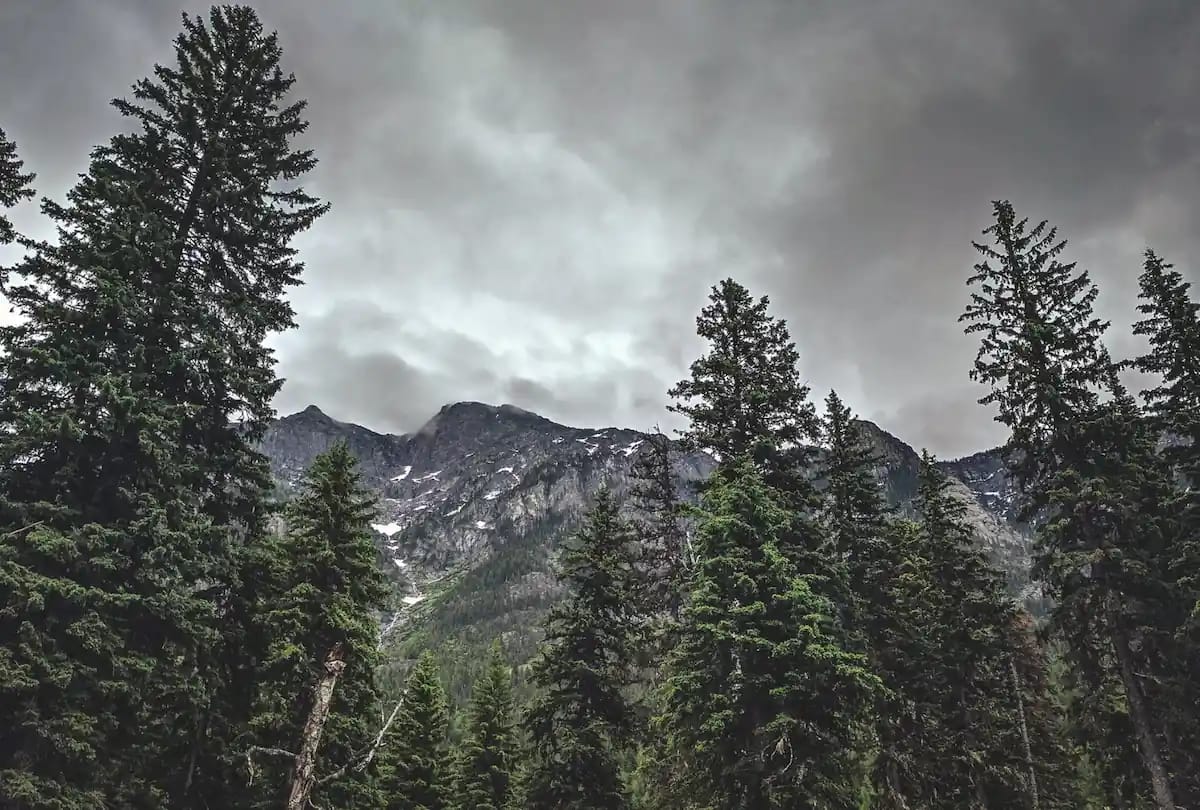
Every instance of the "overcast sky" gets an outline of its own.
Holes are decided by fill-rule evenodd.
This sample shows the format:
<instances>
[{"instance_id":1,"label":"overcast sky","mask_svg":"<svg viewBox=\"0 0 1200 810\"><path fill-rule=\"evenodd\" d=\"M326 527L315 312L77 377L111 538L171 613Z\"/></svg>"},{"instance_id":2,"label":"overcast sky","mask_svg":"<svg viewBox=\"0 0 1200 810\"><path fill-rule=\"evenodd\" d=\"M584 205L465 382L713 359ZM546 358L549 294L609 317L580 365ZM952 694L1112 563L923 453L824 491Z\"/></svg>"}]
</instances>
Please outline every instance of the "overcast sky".
<instances>
[{"instance_id":1,"label":"overcast sky","mask_svg":"<svg viewBox=\"0 0 1200 810\"><path fill-rule=\"evenodd\" d=\"M516 404L573 425L676 425L664 412L665 392L698 353L693 320L711 285L729 274L770 298L800 347L803 373L818 398L835 386L856 410L907 441L949 457L990 446L1002 439L967 375L976 346L955 321L965 302L972 241L988 223L992 198L1011 198L1020 214L1055 222L1102 287L1101 312L1114 320L1113 349L1128 353L1140 251L1151 244L1194 279L1200 258L1200 4L1189 0L973 0L745 0L738 2L687 0L352 0L264 0L254 4L281 37L286 65L310 104L310 141L321 162L306 185L334 207L301 241L307 283L293 295L300 328L275 340L286 385L276 405L285 413L314 402L335 417L394 432L414 430L445 402L467 399ZM169 56L181 0L0 0L0 125L16 140L41 193L61 199L89 154L122 125L107 101ZM28 232L43 233L31 205L14 217Z\"/></svg>"}]
</instances>

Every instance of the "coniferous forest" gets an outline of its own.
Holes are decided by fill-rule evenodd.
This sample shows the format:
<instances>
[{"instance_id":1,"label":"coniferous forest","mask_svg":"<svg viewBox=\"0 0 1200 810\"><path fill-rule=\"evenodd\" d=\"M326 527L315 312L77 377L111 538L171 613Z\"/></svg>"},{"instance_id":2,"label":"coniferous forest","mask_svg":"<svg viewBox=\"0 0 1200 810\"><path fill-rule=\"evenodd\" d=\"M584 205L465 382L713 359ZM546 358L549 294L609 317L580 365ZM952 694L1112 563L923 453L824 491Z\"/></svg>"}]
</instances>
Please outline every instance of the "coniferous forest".
<instances>
[{"instance_id":1,"label":"coniferous forest","mask_svg":"<svg viewBox=\"0 0 1200 810\"><path fill-rule=\"evenodd\" d=\"M819 399L802 381L798 351L768 302L730 278L717 284L695 324L707 348L668 396L689 425L676 442L659 435L642 448L631 509L604 490L556 559L565 598L551 610L534 660L514 661L499 638L463 706L450 699L433 650L405 666L402 686L380 679L379 614L387 592L370 535L374 506L344 445L318 456L292 498L280 498L258 446L280 384L266 337L295 326L288 292L304 278L293 242L329 208L302 187L319 156L300 146L307 114L277 39L248 7L219 6L205 17L184 17L173 56L113 103L127 125L95 150L65 201L40 203L57 236L43 242L18 233L3 212L33 197L36 178L0 130L0 242L20 245L24 258L0 271L4 294L20 319L0 328L0 804L18 810L117 808L330 808L393 810L736 810L1200 808L1200 301L1168 260L1147 249L1131 326L1150 346L1142 357L1112 357L1095 303L1099 291L1054 226L997 201L978 239L959 321L979 347L969 375L1010 436L1004 452L1036 537L1034 576L1051 606L1043 617L1025 611L990 564L932 455L922 458L916 511L895 512L881 494L872 450L836 392ZM697 494L677 491L669 460L680 449L708 451L720 463ZM1126 388L1129 369L1156 381L1143 391Z\"/></svg>"}]
</instances>

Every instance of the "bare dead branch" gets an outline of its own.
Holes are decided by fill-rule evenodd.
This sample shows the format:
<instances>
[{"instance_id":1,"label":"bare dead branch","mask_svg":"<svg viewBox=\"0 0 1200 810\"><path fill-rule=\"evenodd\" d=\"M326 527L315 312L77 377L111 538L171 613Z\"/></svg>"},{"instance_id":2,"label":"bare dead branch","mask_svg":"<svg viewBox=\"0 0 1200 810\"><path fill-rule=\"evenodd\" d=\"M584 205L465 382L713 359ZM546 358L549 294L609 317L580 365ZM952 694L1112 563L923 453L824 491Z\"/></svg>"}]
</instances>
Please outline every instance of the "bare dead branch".
<instances>
[{"instance_id":1,"label":"bare dead branch","mask_svg":"<svg viewBox=\"0 0 1200 810\"><path fill-rule=\"evenodd\" d=\"M398 701L387 718L371 745L352 754L348 762L338 769L317 781L317 785L322 785L341 777L350 771L358 772L364 770L371 762L382 744L384 738L394 721L404 701Z\"/></svg>"}]
</instances>

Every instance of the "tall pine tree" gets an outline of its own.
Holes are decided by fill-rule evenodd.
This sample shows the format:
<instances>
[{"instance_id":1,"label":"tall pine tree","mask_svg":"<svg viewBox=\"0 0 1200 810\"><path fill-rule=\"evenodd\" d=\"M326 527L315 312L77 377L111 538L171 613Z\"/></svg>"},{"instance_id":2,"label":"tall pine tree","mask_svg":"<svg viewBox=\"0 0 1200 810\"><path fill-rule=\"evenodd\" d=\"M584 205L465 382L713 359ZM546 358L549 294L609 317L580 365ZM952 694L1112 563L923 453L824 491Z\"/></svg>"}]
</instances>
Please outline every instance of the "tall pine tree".
<instances>
[{"instance_id":1,"label":"tall pine tree","mask_svg":"<svg viewBox=\"0 0 1200 810\"><path fill-rule=\"evenodd\" d=\"M768 487L752 462L735 460L717 471L704 496L697 543L698 563L683 616L679 642L669 659L660 729L668 739L670 773L660 778L670 795L683 806L733 810L756 808L850 808L858 805L857 770L854 755L864 724L864 712L879 681L867 671L864 658L843 648L831 632L833 605L813 591L782 550L794 528L794 516L780 505L783 496Z\"/></svg>"},{"instance_id":2,"label":"tall pine tree","mask_svg":"<svg viewBox=\"0 0 1200 810\"><path fill-rule=\"evenodd\" d=\"M1164 671L1155 682L1161 687L1162 721L1172 739L1173 771L1182 775L1200 773L1200 683L1194 675L1200 671L1200 304L1191 298L1190 286L1181 275L1152 251L1147 251L1140 281L1140 311L1144 317L1134 325L1134 333L1148 337L1149 350L1129 365L1157 377L1157 383L1141 393L1156 432L1167 434L1168 442L1164 451L1182 485L1177 486L1168 508L1173 540L1161 561L1164 581L1173 593L1168 603L1161 606L1163 630L1159 640ZM1183 788L1195 803L1200 801L1200 776L1193 776Z\"/></svg>"},{"instance_id":3,"label":"tall pine tree","mask_svg":"<svg viewBox=\"0 0 1200 810\"><path fill-rule=\"evenodd\" d=\"M663 433L655 432L647 437L633 467L632 502L640 512L633 526L638 537L641 605L651 642L648 646L649 665L657 668L662 651L670 645L683 602L690 563L687 534L681 518L681 503L678 496L671 459L672 449L670 440Z\"/></svg>"},{"instance_id":4,"label":"tall pine tree","mask_svg":"<svg viewBox=\"0 0 1200 810\"><path fill-rule=\"evenodd\" d=\"M1191 286L1173 266L1148 249L1139 281L1140 291L1138 310L1144 317L1133 326L1134 334L1145 336L1149 343L1149 351L1128 364L1140 371L1157 377L1157 383L1140 394L1155 425L1178 440L1169 444L1168 453L1180 466L1180 470L1194 486L1200 483L1200 304L1193 300L1190 293Z\"/></svg>"},{"instance_id":5,"label":"tall pine tree","mask_svg":"<svg viewBox=\"0 0 1200 810\"><path fill-rule=\"evenodd\" d=\"M143 206L142 186L153 181L109 182L87 176L72 193L71 223L60 226L59 245L40 249L17 269L19 282L8 287L8 296L25 320L0 330L0 371L7 391L0 403L0 524L1 533L0 642L4 699L0 701L0 786L6 806L66 807L163 801L187 774L193 719L208 695L195 681L200 656L217 645L217 614L206 591L215 585L213 551L223 544L185 475L191 455L180 441L184 410L159 394L154 370L141 361L160 326L149 320L154 298L171 293L141 282L137 271L162 257L167 235L162 222Z\"/></svg>"},{"instance_id":6,"label":"tall pine tree","mask_svg":"<svg viewBox=\"0 0 1200 810\"><path fill-rule=\"evenodd\" d=\"M625 689L632 680L633 619L637 616L634 531L618 514L618 506L608 490L600 491L581 531L562 549L559 574L568 592L565 601L553 608L547 621L545 641L532 667L531 681L540 691L527 712L526 725L533 749L524 800L529 810L623 810L629 801L620 770L621 754L633 731L634 713Z\"/></svg>"},{"instance_id":7,"label":"tall pine tree","mask_svg":"<svg viewBox=\"0 0 1200 810\"><path fill-rule=\"evenodd\" d=\"M872 780L877 803L885 807L902 807L928 800L924 787L929 769L930 718L916 709L922 698L917 688L925 676L931 641L923 630L929 592L928 569L917 527L890 514L875 471L881 461L837 394L830 391L821 428L823 453L820 468L825 485L822 517L831 557L838 562L838 599L852 649L866 656L871 671L882 679L884 688L875 692Z\"/></svg>"},{"instance_id":8,"label":"tall pine tree","mask_svg":"<svg viewBox=\"0 0 1200 810\"><path fill-rule=\"evenodd\" d=\"M452 804L458 810L506 810L513 795L512 783L517 753L513 713L512 674L504 659L502 649L498 640L493 646L486 671L475 683L467 713L465 737L457 754Z\"/></svg>"},{"instance_id":9,"label":"tall pine tree","mask_svg":"<svg viewBox=\"0 0 1200 810\"><path fill-rule=\"evenodd\" d=\"M1044 221L1034 226L1017 218L1010 203L995 203L995 223L986 230L992 244L975 244L982 257L969 281L974 289L963 317L968 332L982 335L972 376L990 388L980 402L997 406L997 419L1012 431L1007 447L1016 481L1027 497L1026 514L1045 519L1038 533L1037 570L1055 597L1054 624L1068 641L1073 670L1095 690L1115 678L1121 685L1154 801L1161 810L1176 807L1175 789L1145 681L1157 668L1138 639L1157 633L1152 616L1162 608L1161 559L1171 541L1159 505L1169 498L1169 486L1145 424L1116 377L1116 367L1101 341L1107 325L1093 314L1097 290L1087 273L1059 260L1066 244Z\"/></svg>"},{"instance_id":10,"label":"tall pine tree","mask_svg":"<svg viewBox=\"0 0 1200 810\"><path fill-rule=\"evenodd\" d=\"M419 659L408 677L399 714L385 741L380 787L384 795L387 810L445 810L450 807L451 763L448 747L448 710L446 696L435 657L427 651Z\"/></svg>"},{"instance_id":11,"label":"tall pine tree","mask_svg":"<svg viewBox=\"0 0 1200 810\"><path fill-rule=\"evenodd\" d=\"M1022 762L1015 735L1017 712L1009 674L1010 632L1015 623L1016 607L1004 592L1003 579L989 565L966 522L964 504L948 492L949 482L927 452L921 458L918 505L931 589L927 632L936 642L925 665L936 679L930 707L942 732L938 741L940 765L936 771L936 792L942 807L984 807L1029 804L1021 787Z\"/></svg>"},{"instance_id":12,"label":"tall pine tree","mask_svg":"<svg viewBox=\"0 0 1200 810\"><path fill-rule=\"evenodd\" d=\"M173 65L134 85L133 99L113 102L133 126L93 152L90 165L62 206L47 201L42 208L59 229L55 244L40 244L15 270L8 296L24 320L0 332L6 396L0 406L0 531L21 537L3 550L11 587L5 589L0 645L14 671L12 700L3 700L0 749L15 753L23 777L66 795L105 793L116 803L171 799L177 806L224 801L219 777L209 783L219 793L205 797L204 776L226 748L231 720L218 708L234 654L218 638L236 624L223 620L236 577L235 544L260 528L269 478L265 461L254 449L278 385L264 337L291 324L291 310L283 296L301 272L288 243L325 209L295 185L314 160L288 143L305 128L302 102L282 104L293 83L279 68L280 47L248 7L222 6L203 19L185 18Z\"/></svg>"},{"instance_id":13,"label":"tall pine tree","mask_svg":"<svg viewBox=\"0 0 1200 810\"><path fill-rule=\"evenodd\" d=\"M256 603L246 652L256 652L252 678L256 687L251 724L240 748L253 745L299 751L303 727L310 710L308 696L330 651L338 647L344 664L320 741L317 780L351 762L355 754L370 747L380 703L373 677L378 660L378 612L386 593L383 576L378 568L370 525L376 505L359 480L355 461L344 442L317 456L299 483L300 494L288 505L285 535L250 545L247 556L256 560L252 569ZM314 791L314 802L345 808L372 807L374 802L369 772L351 766L343 776ZM265 806L277 806L290 763L273 762L279 771L256 779Z\"/></svg>"},{"instance_id":14,"label":"tall pine tree","mask_svg":"<svg viewBox=\"0 0 1200 810\"><path fill-rule=\"evenodd\" d=\"M881 462L837 394L831 391L825 401L826 409L822 424L823 456L819 468L825 484L822 517L826 540L838 567L838 601L846 610L850 630L862 650L870 646L871 620L883 618L889 606L885 594L886 580L891 576L896 562L888 538L890 515L874 470Z\"/></svg>"}]
</instances>

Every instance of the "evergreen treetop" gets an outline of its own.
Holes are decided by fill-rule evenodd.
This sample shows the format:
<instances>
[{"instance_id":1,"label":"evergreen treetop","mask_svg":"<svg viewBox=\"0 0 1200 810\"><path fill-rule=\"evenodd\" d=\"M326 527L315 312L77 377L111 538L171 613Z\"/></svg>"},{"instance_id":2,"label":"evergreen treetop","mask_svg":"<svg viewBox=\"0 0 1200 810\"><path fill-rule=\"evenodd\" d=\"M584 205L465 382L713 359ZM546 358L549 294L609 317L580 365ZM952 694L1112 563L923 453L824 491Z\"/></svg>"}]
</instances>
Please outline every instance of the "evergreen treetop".
<instances>
[{"instance_id":1,"label":"evergreen treetop","mask_svg":"<svg viewBox=\"0 0 1200 810\"><path fill-rule=\"evenodd\" d=\"M686 532L681 522L681 508L671 463L671 443L667 436L658 431L647 437L633 467L632 500L641 513L634 526L639 538L641 570L644 576L645 611L650 617L664 615L671 621L677 621L684 594L689 563Z\"/></svg>"},{"instance_id":2,"label":"evergreen treetop","mask_svg":"<svg viewBox=\"0 0 1200 810\"><path fill-rule=\"evenodd\" d=\"M289 504L284 537L266 537L248 546L243 573L253 591L254 604L243 650L254 654L256 691L246 743L298 751L302 729L310 709L305 699L323 672L323 662L331 649L339 648L344 665L321 740L317 777L350 763L354 755L368 746L376 730L369 725L379 712L379 697L373 673L379 662L377 613L387 592L377 562L370 526L376 503L361 484L354 459L343 441L315 458L299 482L299 495ZM373 802L369 774L358 768L347 768L347 775L317 789L315 799L348 808L369 806ZM263 800L268 806L279 801L268 793Z\"/></svg>"},{"instance_id":3,"label":"evergreen treetop","mask_svg":"<svg viewBox=\"0 0 1200 810\"><path fill-rule=\"evenodd\" d=\"M837 562L838 601L848 613L847 619L861 643L871 617L890 607L877 601L882 597L887 578L893 576L894 556L888 546L890 510L885 502L875 470L882 461L867 441L862 431L836 393L831 391L825 401L826 409L822 424L822 442L824 451L820 466L821 476L824 480L822 523L827 542Z\"/></svg>"},{"instance_id":4,"label":"evergreen treetop","mask_svg":"<svg viewBox=\"0 0 1200 810\"><path fill-rule=\"evenodd\" d=\"M43 246L24 272L58 287L64 299L90 285L90 268L99 258L79 254L79 240L102 245L128 232L140 254L153 238L153 254L113 266L148 296L140 324L147 333L138 351L123 358L148 368L158 393L183 409L182 441L199 455L188 468L195 489L206 492L207 508L219 524L252 527L261 517L262 500L270 485L265 461L254 447L273 412L270 402L280 387L265 336L294 326L286 289L299 283L301 269L291 242L329 207L304 192L298 181L316 164L311 151L291 146L307 127L304 100L287 101L295 80L280 69L281 50L276 33L266 31L249 6L215 5L206 18L182 15L183 30L175 40L174 64L154 66L153 75L135 82L130 96L111 103L134 127L93 150L90 167L70 194L67 208L47 202L44 210L59 227L59 247ZM137 201L157 225L153 235L136 222L122 222L121 205L106 198L109 186L135 188Z\"/></svg>"},{"instance_id":5,"label":"evergreen treetop","mask_svg":"<svg viewBox=\"0 0 1200 810\"><path fill-rule=\"evenodd\" d=\"M948 492L949 482L928 452L922 454L919 480L918 503L931 583L930 632L937 641L927 665L945 680L940 686L935 711L944 730L942 738L944 763L939 793L956 806L970 806L977 796L997 792L1001 785L1019 784L1014 756L1018 750L1002 743L1005 727L1012 728L1006 665L1009 658L1009 642L1016 609L1004 590L1003 581L984 558L965 519L965 504Z\"/></svg>"},{"instance_id":6,"label":"evergreen treetop","mask_svg":"<svg viewBox=\"0 0 1200 810\"><path fill-rule=\"evenodd\" d=\"M1133 326L1133 333L1148 337L1149 351L1129 364L1138 370L1158 377L1158 383L1140 393L1157 428L1186 441L1172 446L1167 450L1194 484L1200 483L1200 392L1200 304L1190 296L1191 285L1171 266L1150 250L1146 250L1143 274L1139 278L1141 300L1137 309L1145 316Z\"/></svg>"},{"instance_id":7,"label":"evergreen treetop","mask_svg":"<svg viewBox=\"0 0 1200 810\"><path fill-rule=\"evenodd\" d=\"M1156 806L1166 810L1176 804L1170 765L1156 734L1154 717L1166 704L1147 699L1150 672L1163 666L1155 661L1156 637L1169 634L1178 614L1163 571L1177 532L1162 505L1171 502L1171 483L1155 447L1156 439L1121 382L1101 338L1107 326L1092 310L1098 292L1086 273L1057 260L1066 246L1044 222L1033 228L1017 220L1009 203L995 204L995 222L988 230L996 246L975 245L984 258L969 281L976 289L962 319L982 338L973 376L991 388L981 402L997 405L997 420L1011 428L1009 460L1017 482L1029 496L1024 515L1044 520L1038 531L1035 573L1046 581L1055 600L1054 626L1066 638L1075 674L1097 692L1119 679Z\"/></svg>"},{"instance_id":8,"label":"evergreen treetop","mask_svg":"<svg viewBox=\"0 0 1200 810\"><path fill-rule=\"evenodd\" d=\"M708 342L708 352L691 364L691 377L679 382L668 392L673 401L667 410L687 416L691 423L680 435L689 447L713 452L721 461L749 457L758 464L772 485L803 500L809 493L802 469L807 457L805 441L816 439L818 424L807 386L800 381L798 370L799 355L784 322L768 314L769 298L753 299L746 288L732 279L725 279L712 288L709 301L697 318L697 334Z\"/></svg>"},{"instance_id":9,"label":"evergreen treetop","mask_svg":"<svg viewBox=\"0 0 1200 810\"><path fill-rule=\"evenodd\" d=\"M567 590L566 600L553 608L546 623L546 639L532 666L531 681L541 690L526 714L526 726L532 745L532 759L525 788L527 806L536 810L619 810L628 806L628 796L620 770L620 752L631 740L635 714L626 690L632 679L634 624L638 612L634 545L636 537L631 527L619 517L617 504L607 488L599 492L580 532L565 545L559 560L560 577Z\"/></svg>"},{"instance_id":10,"label":"evergreen treetop","mask_svg":"<svg viewBox=\"0 0 1200 810\"><path fill-rule=\"evenodd\" d=\"M507 810L513 792L512 784L517 752L513 713L512 673L504 660L502 649L498 640L493 644L486 671L476 682L467 712L465 737L457 754L454 788L454 807L458 810Z\"/></svg>"},{"instance_id":11,"label":"evergreen treetop","mask_svg":"<svg viewBox=\"0 0 1200 810\"><path fill-rule=\"evenodd\" d=\"M980 347L970 377L990 387L980 403L998 407L997 420L1012 431L1008 445L1017 482L1030 488L1036 502L1044 499L1044 490L1055 473L1080 455L1074 428L1080 417L1093 413L1100 400L1099 395L1112 376L1114 365L1101 340L1108 324L1095 316L1093 306L1099 291L1086 272L1059 260L1067 244L1045 220L1031 227L1026 219L1018 220L1010 202L1000 200L993 205L995 222L982 233L991 237L991 244L972 243L982 257L967 283L974 288L962 317L968 334L980 334Z\"/></svg>"},{"instance_id":12,"label":"evergreen treetop","mask_svg":"<svg viewBox=\"0 0 1200 810\"><path fill-rule=\"evenodd\" d=\"M1154 504L1167 535L1159 559L1161 585L1173 592L1170 599L1155 600L1143 621L1162 625L1159 635L1165 672L1159 672L1155 682L1163 688L1161 702L1168 707L1162 723L1176 742L1174 771L1179 774L1200 774L1200 687L1193 674L1200 670L1200 305L1191 297L1191 288L1181 275L1152 251L1147 251L1140 281L1140 303L1138 308L1144 317L1134 325L1134 333L1148 337L1149 351L1130 363L1134 368L1157 377L1157 383L1142 392L1154 438L1167 438L1163 453L1183 486L1176 486L1167 501ZM1200 800L1200 775L1179 788Z\"/></svg>"},{"instance_id":13,"label":"evergreen treetop","mask_svg":"<svg viewBox=\"0 0 1200 810\"><path fill-rule=\"evenodd\" d=\"M431 652L426 652L418 660L407 680L400 711L385 743L384 762L382 766L381 787L385 797L387 810L446 810L450 805L450 780L452 773L447 745L448 713L446 698L435 658Z\"/></svg>"},{"instance_id":14,"label":"evergreen treetop","mask_svg":"<svg viewBox=\"0 0 1200 810\"><path fill-rule=\"evenodd\" d=\"M22 172L24 164L18 157L15 144L9 140L4 130L0 127L0 246L11 243L17 238L17 234L11 222L3 213L3 209L13 207L24 199L30 199L35 195L30 185L35 178L35 174Z\"/></svg>"}]
</instances>

